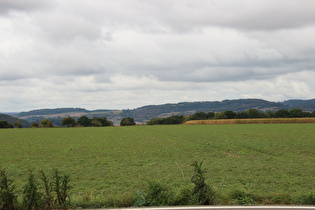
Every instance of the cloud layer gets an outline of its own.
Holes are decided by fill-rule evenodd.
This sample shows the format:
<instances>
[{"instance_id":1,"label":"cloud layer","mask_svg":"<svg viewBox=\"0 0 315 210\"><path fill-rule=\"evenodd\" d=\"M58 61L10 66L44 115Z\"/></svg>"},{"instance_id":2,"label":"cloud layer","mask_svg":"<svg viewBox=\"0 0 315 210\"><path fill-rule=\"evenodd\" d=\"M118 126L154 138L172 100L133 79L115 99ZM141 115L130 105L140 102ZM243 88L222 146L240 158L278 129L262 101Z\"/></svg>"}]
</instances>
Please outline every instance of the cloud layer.
<instances>
[{"instance_id":1,"label":"cloud layer","mask_svg":"<svg viewBox=\"0 0 315 210\"><path fill-rule=\"evenodd\" d=\"M261 98L274 101L296 98L315 98L315 11L315 2L311 0L238 0L233 2L225 0L196 1L190 0L154 0L150 1L140 0L123 1L97 0L92 1L83 0L53 1L31 0L26 2L22 0L1 0L0 5L0 101L0 111L18 111L49 107L81 107L89 109L108 108L112 109L133 108L143 105L185 101L201 101L240 98Z\"/></svg>"}]
</instances>

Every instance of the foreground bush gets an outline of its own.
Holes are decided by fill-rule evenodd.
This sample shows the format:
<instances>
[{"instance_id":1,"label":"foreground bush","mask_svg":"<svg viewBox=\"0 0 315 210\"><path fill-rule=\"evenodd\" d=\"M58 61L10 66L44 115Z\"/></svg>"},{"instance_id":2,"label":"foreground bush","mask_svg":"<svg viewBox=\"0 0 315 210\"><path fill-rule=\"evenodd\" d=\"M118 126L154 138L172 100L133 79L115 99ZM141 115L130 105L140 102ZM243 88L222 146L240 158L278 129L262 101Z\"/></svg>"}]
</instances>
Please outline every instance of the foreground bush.
<instances>
[{"instance_id":1,"label":"foreground bush","mask_svg":"<svg viewBox=\"0 0 315 210\"><path fill-rule=\"evenodd\" d=\"M26 183L23 188L23 196L21 205L18 204L17 200L18 200L17 196L15 192L15 186L13 185L13 181L9 179L5 170L0 170L0 210L13 210L24 209L28 210L49 209L68 209L70 206L70 199L69 192L71 188L69 175L63 174L56 169L54 169L51 177L47 177L43 171L40 172L41 180L43 182L39 182L37 178L31 170L29 172L28 178Z\"/></svg>"},{"instance_id":2,"label":"foreground bush","mask_svg":"<svg viewBox=\"0 0 315 210\"><path fill-rule=\"evenodd\" d=\"M143 191L139 191L136 193L137 198L135 202L134 206L168 206L173 205L173 192L172 192L166 187L161 185L160 183L152 181L148 181L148 187Z\"/></svg>"},{"instance_id":3,"label":"foreground bush","mask_svg":"<svg viewBox=\"0 0 315 210\"><path fill-rule=\"evenodd\" d=\"M3 210L13 210L17 208L17 197L15 193L15 187L12 183L12 180L9 179L7 174L5 170L0 170L0 209Z\"/></svg>"}]
</instances>

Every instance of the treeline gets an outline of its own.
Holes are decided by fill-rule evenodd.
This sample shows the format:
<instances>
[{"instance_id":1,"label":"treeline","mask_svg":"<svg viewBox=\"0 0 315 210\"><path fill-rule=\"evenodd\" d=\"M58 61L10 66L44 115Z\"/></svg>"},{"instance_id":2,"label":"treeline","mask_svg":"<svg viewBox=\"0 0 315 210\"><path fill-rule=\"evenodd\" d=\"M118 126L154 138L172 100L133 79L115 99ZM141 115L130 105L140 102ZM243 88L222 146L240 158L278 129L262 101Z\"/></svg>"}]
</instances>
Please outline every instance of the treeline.
<instances>
[{"instance_id":1,"label":"treeline","mask_svg":"<svg viewBox=\"0 0 315 210\"><path fill-rule=\"evenodd\" d=\"M187 121L193 120L197 120L220 119L237 119L260 118L298 118L315 117L315 111L311 112L305 112L298 108L294 108L296 109L286 110L282 109L275 112L267 111L269 112L261 112L256 109L250 109L246 111L240 112L228 111L216 112L218 113L212 112L207 113L203 112L198 112L190 116L176 115L164 118L153 118L146 123L148 125L154 125L161 124L159 125L174 124L181 124Z\"/></svg>"},{"instance_id":2,"label":"treeline","mask_svg":"<svg viewBox=\"0 0 315 210\"><path fill-rule=\"evenodd\" d=\"M43 209L47 210L54 209L69 209L70 205L70 196L69 192L72 187L70 184L70 177L68 174L64 174L56 169L53 169L52 174L48 175L41 170L38 178L30 169L27 182L21 190L24 196L20 199L18 198L16 186L13 184L13 180L10 179L6 171L0 168L0 210L36 210Z\"/></svg>"},{"instance_id":3,"label":"treeline","mask_svg":"<svg viewBox=\"0 0 315 210\"><path fill-rule=\"evenodd\" d=\"M16 121L14 124L14 125L5 120L0 120L0 128L12 128L16 127L18 128L22 128L22 125L20 121Z\"/></svg>"},{"instance_id":4,"label":"treeline","mask_svg":"<svg viewBox=\"0 0 315 210\"><path fill-rule=\"evenodd\" d=\"M97 127L114 126L113 122L109 120L105 117L97 117L89 118L86 116L82 116L76 120L75 118L68 116L70 117L66 117L61 120L61 124L62 126L71 127ZM33 122L30 127L33 128L48 128L55 127L51 119L44 119L39 122ZM18 121L16 121L13 125L4 120L0 120L0 128L12 128L16 127L18 128L22 128L22 124ZM126 117L121 120L120 125L121 126L129 126L136 125L136 124L133 118L129 117Z\"/></svg>"},{"instance_id":5,"label":"treeline","mask_svg":"<svg viewBox=\"0 0 315 210\"><path fill-rule=\"evenodd\" d=\"M63 126L72 127L77 127L75 126L82 127L98 127L113 126L113 122L108 120L106 117L95 117L91 119L85 116L81 116L81 117L77 119L77 121L73 118L69 116L62 119L62 124Z\"/></svg>"},{"instance_id":6,"label":"treeline","mask_svg":"<svg viewBox=\"0 0 315 210\"><path fill-rule=\"evenodd\" d=\"M63 118L61 123L63 126L72 127L98 127L109 126L113 126L113 122L106 119L108 118L105 117L101 118L97 117L95 117L91 119L85 116L82 116L76 120L72 117L68 116L70 117L67 117ZM35 122L34 121L31 125L31 128L47 128L54 127L54 126L53 122L49 119L44 119L39 122L41 123Z\"/></svg>"},{"instance_id":7,"label":"treeline","mask_svg":"<svg viewBox=\"0 0 315 210\"><path fill-rule=\"evenodd\" d=\"M76 120L75 118L69 116L62 119L61 124L62 125L68 127L99 127L114 126L113 122L109 120L105 117L97 117L89 118L86 116L82 116ZM48 119L45 119L40 122L40 124L36 122L32 123L31 127L54 127L52 121ZM136 124L133 118L129 117L126 117L121 120L120 125L123 126L129 126L134 125Z\"/></svg>"}]
</instances>

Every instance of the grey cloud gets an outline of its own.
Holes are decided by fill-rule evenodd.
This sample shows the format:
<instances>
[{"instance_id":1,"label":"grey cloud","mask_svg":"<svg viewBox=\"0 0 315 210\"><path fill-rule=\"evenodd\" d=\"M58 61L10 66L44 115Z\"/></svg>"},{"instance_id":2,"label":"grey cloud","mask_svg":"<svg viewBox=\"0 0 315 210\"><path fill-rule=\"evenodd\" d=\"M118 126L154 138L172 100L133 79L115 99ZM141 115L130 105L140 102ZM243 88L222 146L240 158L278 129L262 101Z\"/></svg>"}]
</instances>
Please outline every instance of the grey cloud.
<instances>
[{"instance_id":1,"label":"grey cloud","mask_svg":"<svg viewBox=\"0 0 315 210\"><path fill-rule=\"evenodd\" d=\"M32 11L49 7L50 6L54 6L53 1L33 0L1 0L0 3L0 15L2 14L6 14L12 11Z\"/></svg>"},{"instance_id":2,"label":"grey cloud","mask_svg":"<svg viewBox=\"0 0 315 210\"><path fill-rule=\"evenodd\" d=\"M244 0L240 0L232 2L228 0L197 1L185 0L176 0L170 1L164 0L142 1L118 1L113 2L105 1L97 2L100 4L92 4L88 5L83 1L77 1L76 6L83 15L90 16L92 11L97 11L95 18L92 14L94 21L96 16L98 21L102 21L103 23L120 27L132 27L150 30L153 26L161 31L173 30L184 31L192 31L199 28L210 27L216 26L252 30L278 30L282 28L293 28L314 25L315 19L314 10L315 2L311 0L290 1L284 0L273 1L257 0L252 1Z\"/></svg>"},{"instance_id":3,"label":"grey cloud","mask_svg":"<svg viewBox=\"0 0 315 210\"><path fill-rule=\"evenodd\" d=\"M314 1L304 0L275 1L259 0L238 0L233 2L225 0L196 1L190 0L148 0L119 0L115 1L93 0L16 1L0 0L0 14L7 14L0 17L0 79L1 93L0 100L11 102L6 105L0 104L0 109L9 109L18 101L28 107L41 108L52 104L70 106L80 106L78 98L89 98L92 104L89 108L98 107L129 108L121 103L128 100L131 106L140 106L148 102L156 103L198 100L220 100L228 98L251 97L259 96L270 99L298 96L315 96L314 81L315 66L314 62L315 50L315 40ZM41 102L44 97L51 98L49 102Z\"/></svg>"},{"instance_id":4,"label":"grey cloud","mask_svg":"<svg viewBox=\"0 0 315 210\"><path fill-rule=\"evenodd\" d=\"M44 14L38 15L38 24L41 29L45 35L53 42L57 44L63 44L66 42L72 42L77 39L83 39L94 40L99 38L102 34L101 26L97 25L89 20L79 16L75 16L71 14L56 13L48 15Z\"/></svg>"}]
</instances>

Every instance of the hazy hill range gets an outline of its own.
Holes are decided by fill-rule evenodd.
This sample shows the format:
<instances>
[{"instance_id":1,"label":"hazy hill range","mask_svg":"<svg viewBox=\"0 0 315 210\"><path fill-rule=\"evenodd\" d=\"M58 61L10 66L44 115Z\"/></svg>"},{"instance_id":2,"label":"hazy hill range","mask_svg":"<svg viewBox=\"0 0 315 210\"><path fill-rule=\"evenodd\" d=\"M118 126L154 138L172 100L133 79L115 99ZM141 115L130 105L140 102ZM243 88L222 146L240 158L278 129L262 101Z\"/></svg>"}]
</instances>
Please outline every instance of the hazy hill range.
<instances>
[{"instance_id":1,"label":"hazy hill range","mask_svg":"<svg viewBox=\"0 0 315 210\"><path fill-rule=\"evenodd\" d=\"M32 122L47 118L52 119L54 124L59 125L63 117L70 116L77 118L84 115L90 118L95 117L105 117L117 124L124 117L133 117L136 122L144 123L154 117L167 117L173 115L190 115L199 112L217 112L230 110L237 112L241 112L252 108L257 109L263 112L270 111L276 111L280 109L285 109L289 110L295 108L300 108L304 111L315 111L315 99L307 100L291 100L280 102L272 102L260 99L238 99L236 100L210 101L198 102L184 102L171 104L155 105L144 106L135 109L119 110L95 110L91 111L81 108L68 108L46 109L34 110L27 112L22 112L13 116Z\"/></svg>"},{"instance_id":2,"label":"hazy hill range","mask_svg":"<svg viewBox=\"0 0 315 210\"><path fill-rule=\"evenodd\" d=\"M22 119L19 119L15 117L8 115L4 114L0 114L0 120L4 120L13 125L15 125L13 124L17 121L20 121L23 127L29 127L30 125L31 124L27 121Z\"/></svg>"}]
</instances>

